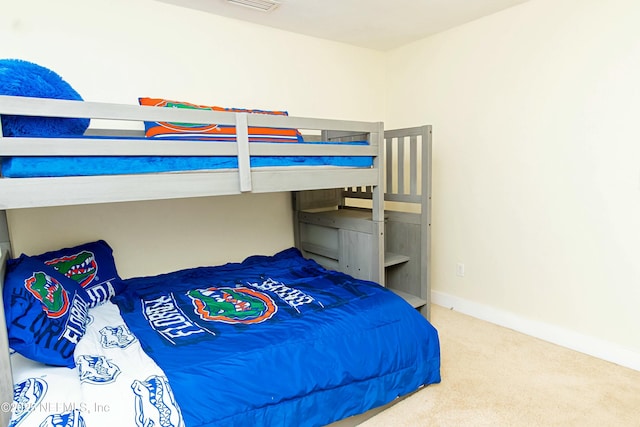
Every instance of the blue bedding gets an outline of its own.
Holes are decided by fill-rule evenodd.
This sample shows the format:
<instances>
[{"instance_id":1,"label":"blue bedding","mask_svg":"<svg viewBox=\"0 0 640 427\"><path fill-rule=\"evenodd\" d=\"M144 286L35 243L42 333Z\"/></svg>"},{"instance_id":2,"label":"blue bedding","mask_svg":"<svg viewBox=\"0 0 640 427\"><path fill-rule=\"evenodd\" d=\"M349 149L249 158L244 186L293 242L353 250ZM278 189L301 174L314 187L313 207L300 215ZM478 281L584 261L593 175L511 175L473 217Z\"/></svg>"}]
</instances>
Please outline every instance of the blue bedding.
<instances>
[{"instance_id":1,"label":"blue bedding","mask_svg":"<svg viewBox=\"0 0 640 427\"><path fill-rule=\"evenodd\" d=\"M80 176L134 174L185 171L212 170L232 168L238 168L237 156L204 157L161 157L141 156L119 157L110 156L100 157L79 156L75 157L63 156L53 156L37 157L12 157L2 158L2 176L12 178ZM319 166L372 167L372 158L368 156L305 156L259 157L251 157L250 162L252 167L296 166ZM340 144L361 145L366 145L367 141L357 141ZM306 144L331 144L328 142L302 142Z\"/></svg>"},{"instance_id":2,"label":"blue bedding","mask_svg":"<svg viewBox=\"0 0 640 427\"><path fill-rule=\"evenodd\" d=\"M113 298L131 331L137 336L146 352L166 373L187 426L321 426L387 403L422 386L440 381L440 357L437 330L404 300L375 283L358 280L338 272L326 270L313 261L304 259L297 249L292 248L271 256L253 256L242 262L213 267L201 267L155 276L124 280L125 291Z\"/></svg>"}]
</instances>

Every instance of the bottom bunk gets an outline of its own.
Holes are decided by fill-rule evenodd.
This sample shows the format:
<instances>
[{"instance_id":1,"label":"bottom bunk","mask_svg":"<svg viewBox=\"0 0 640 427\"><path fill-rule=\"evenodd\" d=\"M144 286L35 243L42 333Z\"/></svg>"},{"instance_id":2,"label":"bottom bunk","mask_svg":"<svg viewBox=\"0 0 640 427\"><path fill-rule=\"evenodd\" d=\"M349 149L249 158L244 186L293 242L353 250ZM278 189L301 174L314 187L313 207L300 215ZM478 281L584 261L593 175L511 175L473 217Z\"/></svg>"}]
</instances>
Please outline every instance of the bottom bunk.
<instances>
[{"instance_id":1,"label":"bottom bunk","mask_svg":"<svg viewBox=\"0 0 640 427\"><path fill-rule=\"evenodd\" d=\"M440 356L437 332L423 316L398 296L375 283L324 268L292 247L273 256L252 256L241 262L212 267L200 267L153 276L119 280L108 245L100 241L93 256L82 255L86 262L78 264L68 254L87 252L76 248L8 261L3 295L13 370L14 398L11 426L68 425L104 425L219 426L252 425L321 426L384 405L421 387L440 381ZM71 323L87 325L83 337L63 351L52 337L54 331L64 340ZM72 368L47 366L52 361ZM37 305L40 312L26 314ZM42 334L46 322L51 333ZM76 310L67 314L64 304ZM29 280L42 275L47 280Z\"/></svg>"}]
</instances>

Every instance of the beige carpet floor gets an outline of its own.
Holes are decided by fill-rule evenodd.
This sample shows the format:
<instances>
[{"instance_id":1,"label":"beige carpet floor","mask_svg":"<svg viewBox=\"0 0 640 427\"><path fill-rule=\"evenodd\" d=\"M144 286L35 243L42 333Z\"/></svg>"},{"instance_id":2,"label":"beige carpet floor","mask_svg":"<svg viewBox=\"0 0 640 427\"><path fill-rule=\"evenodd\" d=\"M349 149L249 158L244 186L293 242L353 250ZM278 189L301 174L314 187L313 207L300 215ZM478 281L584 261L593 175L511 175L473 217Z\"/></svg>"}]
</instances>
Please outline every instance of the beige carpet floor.
<instances>
[{"instance_id":1,"label":"beige carpet floor","mask_svg":"<svg viewBox=\"0 0 640 427\"><path fill-rule=\"evenodd\" d=\"M442 426L584 426L614 427L640 426L640 372L585 355L439 306L432 306L432 322L440 334L442 364L442 382L424 388L359 425L363 427ZM628 333L637 333L633 327Z\"/></svg>"}]
</instances>

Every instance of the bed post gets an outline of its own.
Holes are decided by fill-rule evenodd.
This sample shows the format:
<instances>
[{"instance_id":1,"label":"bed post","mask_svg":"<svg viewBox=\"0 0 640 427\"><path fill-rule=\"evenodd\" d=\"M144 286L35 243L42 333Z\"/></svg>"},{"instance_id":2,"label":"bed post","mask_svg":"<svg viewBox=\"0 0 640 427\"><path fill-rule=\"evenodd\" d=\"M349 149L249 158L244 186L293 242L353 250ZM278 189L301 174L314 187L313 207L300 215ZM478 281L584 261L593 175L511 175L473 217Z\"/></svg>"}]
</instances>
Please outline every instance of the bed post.
<instances>
[{"instance_id":1,"label":"bed post","mask_svg":"<svg viewBox=\"0 0 640 427\"><path fill-rule=\"evenodd\" d=\"M9 239L8 225L7 220L6 211L0 209L0 249L3 249L11 253L10 237Z\"/></svg>"},{"instance_id":2,"label":"bed post","mask_svg":"<svg viewBox=\"0 0 640 427\"><path fill-rule=\"evenodd\" d=\"M2 291L4 283L6 261L9 256L10 244L5 211L0 211L0 427L8 426L11 415L11 404L13 401L13 381L10 360L7 331L2 295Z\"/></svg>"},{"instance_id":3,"label":"bed post","mask_svg":"<svg viewBox=\"0 0 640 427\"><path fill-rule=\"evenodd\" d=\"M385 251L384 238L384 171L385 166L384 157L385 148L384 137L384 126L383 122L377 122L377 132L369 134L371 139L370 143L377 146L378 150L378 154L374 159L374 167L378 173L378 185L372 187L372 218L374 230L372 253L372 268L373 280L385 286L385 266L384 255Z\"/></svg>"},{"instance_id":4,"label":"bed post","mask_svg":"<svg viewBox=\"0 0 640 427\"><path fill-rule=\"evenodd\" d=\"M422 140L422 180L421 203L421 213L422 217L421 226L421 247L423 248L421 268L421 276L425 282L421 288L423 293L421 297L428 302L421 309L421 313L428 319L430 319L431 309L431 211L432 189L432 125L426 125L421 128Z\"/></svg>"}]
</instances>

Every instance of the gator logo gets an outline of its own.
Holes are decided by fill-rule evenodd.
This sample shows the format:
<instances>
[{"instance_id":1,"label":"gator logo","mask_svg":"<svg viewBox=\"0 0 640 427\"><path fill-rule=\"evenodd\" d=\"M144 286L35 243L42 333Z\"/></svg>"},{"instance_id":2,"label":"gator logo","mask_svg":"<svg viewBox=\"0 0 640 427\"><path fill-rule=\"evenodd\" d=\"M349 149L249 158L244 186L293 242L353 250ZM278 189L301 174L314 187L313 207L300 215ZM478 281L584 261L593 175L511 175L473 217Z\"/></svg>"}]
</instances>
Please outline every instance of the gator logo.
<instances>
[{"instance_id":1,"label":"gator logo","mask_svg":"<svg viewBox=\"0 0 640 427\"><path fill-rule=\"evenodd\" d=\"M95 384L106 384L114 382L121 371L119 367L103 356L99 356L81 355L76 361L79 371L80 381Z\"/></svg>"},{"instance_id":2,"label":"gator logo","mask_svg":"<svg viewBox=\"0 0 640 427\"><path fill-rule=\"evenodd\" d=\"M277 306L269 296L265 294L245 287L229 288L221 288L211 287L206 289L198 289L189 291L187 294L191 299L195 308L195 312L204 320L211 321L218 321L233 324L248 324L259 323L269 319L277 312Z\"/></svg>"},{"instance_id":3,"label":"gator logo","mask_svg":"<svg viewBox=\"0 0 640 427\"><path fill-rule=\"evenodd\" d=\"M84 287L92 281L96 277L98 266L95 260L95 255L89 251L83 251L74 255L60 257L45 262L45 264L52 266L58 271L73 280L81 286Z\"/></svg>"},{"instance_id":4,"label":"gator logo","mask_svg":"<svg viewBox=\"0 0 640 427\"><path fill-rule=\"evenodd\" d=\"M86 427L86 424L81 414L80 410L75 409L71 411L63 413L49 415L38 427Z\"/></svg>"},{"instance_id":5,"label":"gator logo","mask_svg":"<svg viewBox=\"0 0 640 427\"><path fill-rule=\"evenodd\" d=\"M48 389L47 383L42 378L29 378L24 381L15 385L13 392L13 413L9 427L13 427L17 426L30 414L35 410L43 399Z\"/></svg>"},{"instance_id":6,"label":"gator logo","mask_svg":"<svg viewBox=\"0 0 640 427\"><path fill-rule=\"evenodd\" d=\"M54 278L42 272L34 272L32 276L25 280L25 286L28 291L41 302L46 313L49 318L58 318L62 316L66 313L69 306L69 301L67 293L59 282Z\"/></svg>"},{"instance_id":7,"label":"gator logo","mask_svg":"<svg viewBox=\"0 0 640 427\"><path fill-rule=\"evenodd\" d=\"M157 122L161 126L174 131L204 132L209 132L218 129L218 125L214 124L201 124L189 123L167 122ZM164 107L184 109L211 110L211 108L204 107L189 103L183 102L173 102L164 100L157 104L158 107Z\"/></svg>"},{"instance_id":8,"label":"gator logo","mask_svg":"<svg viewBox=\"0 0 640 427\"><path fill-rule=\"evenodd\" d=\"M129 330L126 325L121 325L114 327L106 326L99 331L101 335L101 344L103 348L126 348L136 340L136 338Z\"/></svg>"},{"instance_id":9,"label":"gator logo","mask_svg":"<svg viewBox=\"0 0 640 427\"><path fill-rule=\"evenodd\" d=\"M130 386L135 396L135 422L138 427L184 427L184 423L182 419L181 413L168 382L167 377L152 375L144 381L135 380Z\"/></svg>"}]
</instances>

